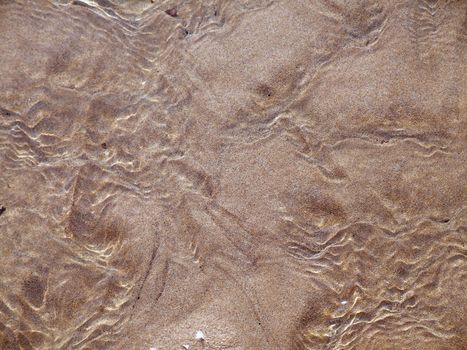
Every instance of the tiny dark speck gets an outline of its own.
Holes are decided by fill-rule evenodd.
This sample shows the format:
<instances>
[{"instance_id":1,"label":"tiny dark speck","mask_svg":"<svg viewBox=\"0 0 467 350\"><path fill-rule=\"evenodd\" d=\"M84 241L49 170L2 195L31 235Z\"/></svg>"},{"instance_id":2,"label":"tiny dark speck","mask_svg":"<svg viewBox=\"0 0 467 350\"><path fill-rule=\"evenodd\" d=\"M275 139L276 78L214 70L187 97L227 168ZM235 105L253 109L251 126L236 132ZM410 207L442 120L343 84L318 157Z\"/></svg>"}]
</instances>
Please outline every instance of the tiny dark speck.
<instances>
[{"instance_id":1,"label":"tiny dark speck","mask_svg":"<svg viewBox=\"0 0 467 350\"><path fill-rule=\"evenodd\" d=\"M108 146L107 146L106 142L102 142L104 143L101 143L101 147L104 149L107 149Z\"/></svg>"},{"instance_id":2,"label":"tiny dark speck","mask_svg":"<svg viewBox=\"0 0 467 350\"><path fill-rule=\"evenodd\" d=\"M443 223L447 223L451 220L449 219L442 219L441 222Z\"/></svg>"},{"instance_id":3,"label":"tiny dark speck","mask_svg":"<svg viewBox=\"0 0 467 350\"><path fill-rule=\"evenodd\" d=\"M166 9L165 13L172 17L176 17L178 16L176 8L172 8L167 10Z\"/></svg>"},{"instance_id":4,"label":"tiny dark speck","mask_svg":"<svg viewBox=\"0 0 467 350\"><path fill-rule=\"evenodd\" d=\"M3 206L0 206L0 215L2 215L6 210L7 209Z\"/></svg>"}]
</instances>

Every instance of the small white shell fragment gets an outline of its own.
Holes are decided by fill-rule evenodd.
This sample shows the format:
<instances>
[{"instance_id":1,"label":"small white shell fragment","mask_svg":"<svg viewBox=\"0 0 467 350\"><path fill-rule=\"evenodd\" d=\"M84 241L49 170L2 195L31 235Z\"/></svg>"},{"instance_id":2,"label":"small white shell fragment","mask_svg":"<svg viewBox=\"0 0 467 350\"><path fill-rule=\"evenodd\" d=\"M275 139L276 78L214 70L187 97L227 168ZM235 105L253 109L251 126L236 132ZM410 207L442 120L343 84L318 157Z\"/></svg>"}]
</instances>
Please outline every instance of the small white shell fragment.
<instances>
[{"instance_id":1,"label":"small white shell fragment","mask_svg":"<svg viewBox=\"0 0 467 350\"><path fill-rule=\"evenodd\" d=\"M189 350L189 345L182 345L182 348L186 350Z\"/></svg>"},{"instance_id":2,"label":"small white shell fragment","mask_svg":"<svg viewBox=\"0 0 467 350\"><path fill-rule=\"evenodd\" d=\"M153 346L155 347L150 347L150 349L148 350L157 350L157 347Z\"/></svg>"},{"instance_id":3,"label":"small white shell fragment","mask_svg":"<svg viewBox=\"0 0 467 350\"><path fill-rule=\"evenodd\" d=\"M199 341L201 341L205 340L205 334L200 330L198 330L195 335L195 339Z\"/></svg>"}]
</instances>

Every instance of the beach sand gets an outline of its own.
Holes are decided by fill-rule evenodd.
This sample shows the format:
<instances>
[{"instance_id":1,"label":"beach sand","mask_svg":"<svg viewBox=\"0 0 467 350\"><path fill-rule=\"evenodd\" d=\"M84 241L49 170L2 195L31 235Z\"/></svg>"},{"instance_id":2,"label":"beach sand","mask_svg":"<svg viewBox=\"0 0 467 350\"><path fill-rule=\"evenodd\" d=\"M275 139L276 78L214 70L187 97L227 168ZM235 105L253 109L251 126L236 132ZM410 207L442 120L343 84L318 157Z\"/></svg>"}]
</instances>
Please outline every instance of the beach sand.
<instances>
[{"instance_id":1,"label":"beach sand","mask_svg":"<svg viewBox=\"0 0 467 350\"><path fill-rule=\"evenodd\" d=\"M289 0L132 0L14 0L0 2L0 349L95 349L336 350L467 350L466 247L467 204L466 179L467 101L465 80L467 1L438 0L391 1Z\"/></svg>"}]
</instances>

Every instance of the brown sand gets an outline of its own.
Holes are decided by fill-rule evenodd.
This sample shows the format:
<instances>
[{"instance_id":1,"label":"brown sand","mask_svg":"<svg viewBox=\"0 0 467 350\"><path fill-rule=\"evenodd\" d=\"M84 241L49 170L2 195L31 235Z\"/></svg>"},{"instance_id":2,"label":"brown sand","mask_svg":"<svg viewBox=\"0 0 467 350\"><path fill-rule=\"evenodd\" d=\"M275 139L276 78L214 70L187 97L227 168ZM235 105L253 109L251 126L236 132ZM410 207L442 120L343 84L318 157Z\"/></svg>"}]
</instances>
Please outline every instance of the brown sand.
<instances>
[{"instance_id":1,"label":"brown sand","mask_svg":"<svg viewBox=\"0 0 467 350\"><path fill-rule=\"evenodd\" d=\"M2 0L0 10L0 349L223 349L436 350L467 349L466 188L466 65L467 1L429 0L356 1L330 0L74 0Z\"/></svg>"}]
</instances>

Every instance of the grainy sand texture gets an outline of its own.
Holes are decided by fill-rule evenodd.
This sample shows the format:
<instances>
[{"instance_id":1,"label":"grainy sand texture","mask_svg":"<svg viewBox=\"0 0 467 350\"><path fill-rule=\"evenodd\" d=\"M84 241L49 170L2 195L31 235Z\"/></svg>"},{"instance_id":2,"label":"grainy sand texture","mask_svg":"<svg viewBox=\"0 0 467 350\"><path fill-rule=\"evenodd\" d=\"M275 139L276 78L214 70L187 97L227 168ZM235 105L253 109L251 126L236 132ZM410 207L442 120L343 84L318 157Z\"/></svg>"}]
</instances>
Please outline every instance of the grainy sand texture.
<instances>
[{"instance_id":1,"label":"grainy sand texture","mask_svg":"<svg viewBox=\"0 0 467 350\"><path fill-rule=\"evenodd\" d=\"M467 0L0 0L0 350L467 350L467 68Z\"/></svg>"}]
</instances>

